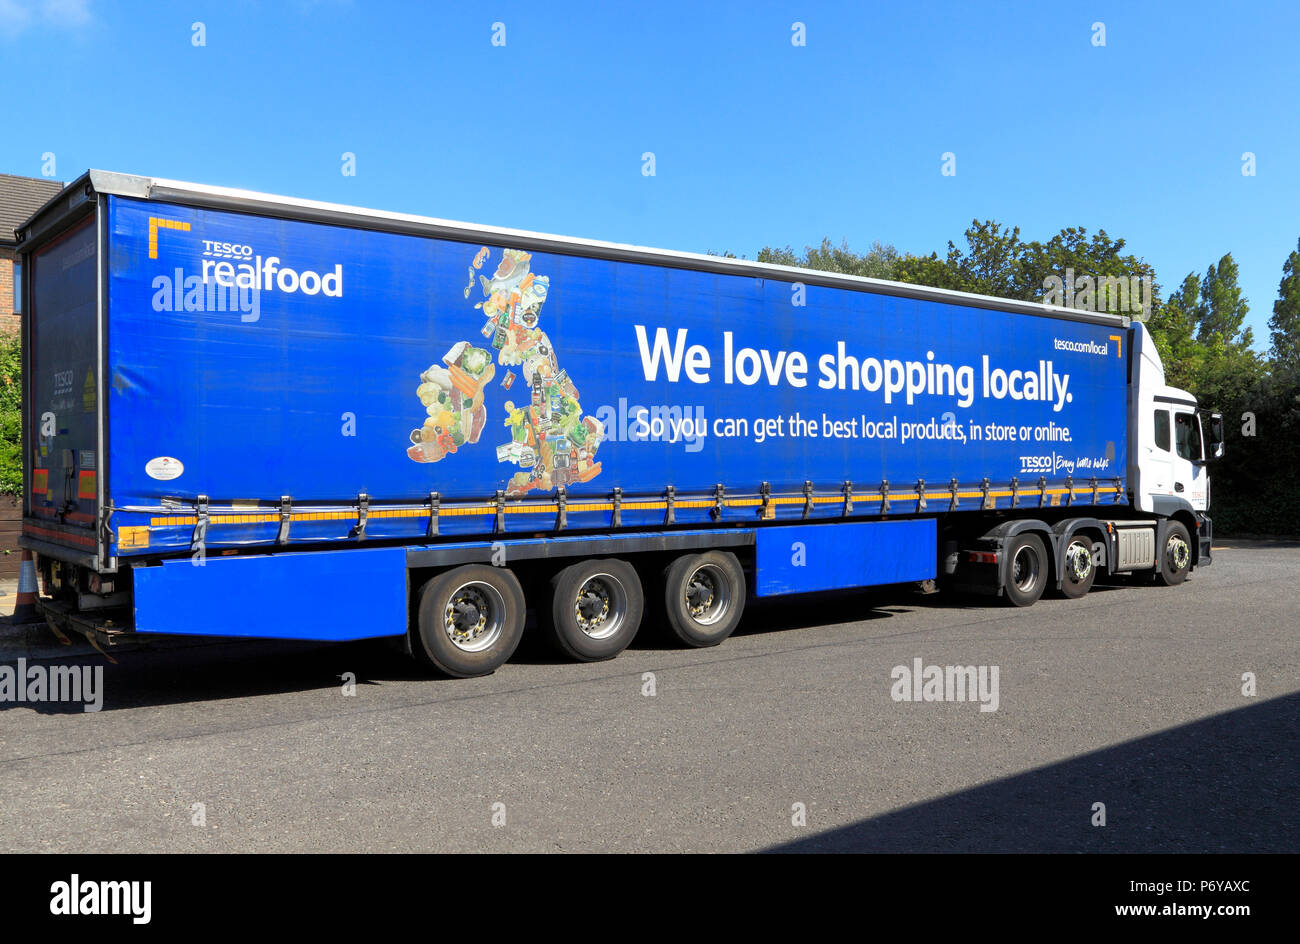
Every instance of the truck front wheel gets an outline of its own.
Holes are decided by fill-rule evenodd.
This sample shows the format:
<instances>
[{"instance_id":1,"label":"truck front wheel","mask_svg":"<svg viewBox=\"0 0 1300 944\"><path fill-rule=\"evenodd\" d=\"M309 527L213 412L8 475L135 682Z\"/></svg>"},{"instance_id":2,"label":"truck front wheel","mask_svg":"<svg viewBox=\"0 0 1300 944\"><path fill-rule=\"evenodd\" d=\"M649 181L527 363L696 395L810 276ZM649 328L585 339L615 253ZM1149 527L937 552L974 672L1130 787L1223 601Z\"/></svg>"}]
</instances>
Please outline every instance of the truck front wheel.
<instances>
[{"instance_id":1,"label":"truck front wheel","mask_svg":"<svg viewBox=\"0 0 1300 944\"><path fill-rule=\"evenodd\" d=\"M418 632L414 634L411 649L417 660L450 676L464 678L490 674L507 661L518 646L524 628L525 600L518 579L508 569L476 564L459 567L434 577L420 591L418 614Z\"/></svg>"},{"instance_id":2,"label":"truck front wheel","mask_svg":"<svg viewBox=\"0 0 1300 944\"><path fill-rule=\"evenodd\" d=\"M576 563L562 570L551 580L553 595L548 627L552 641L562 652L579 661L590 662L613 659L629 645L639 628L644 608L644 597L640 581L634 569L623 560L595 560Z\"/></svg>"},{"instance_id":3,"label":"truck front wheel","mask_svg":"<svg viewBox=\"0 0 1300 944\"><path fill-rule=\"evenodd\" d=\"M738 624L744 609L746 594L746 583L743 569L733 553L721 551L711 551L704 553L687 555L674 560L664 571L664 601L666 622L673 633L682 643L699 648L716 646L730 636Z\"/></svg>"},{"instance_id":4,"label":"truck front wheel","mask_svg":"<svg viewBox=\"0 0 1300 944\"><path fill-rule=\"evenodd\" d=\"M1013 537L1006 547L1006 569L1004 581L1004 594L1007 602L1018 607L1030 606L1041 597L1047 584L1048 565L1045 547L1041 538L1037 534L1025 533Z\"/></svg>"},{"instance_id":5,"label":"truck front wheel","mask_svg":"<svg viewBox=\"0 0 1300 944\"><path fill-rule=\"evenodd\" d=\"M1181 522L1170 521L1166 533L1164 550L1161 556L1159 578L1167 586L1175 586L1185 581L1191 568L1192 552L1188 530Z\"/></svg>"}]
</instances>

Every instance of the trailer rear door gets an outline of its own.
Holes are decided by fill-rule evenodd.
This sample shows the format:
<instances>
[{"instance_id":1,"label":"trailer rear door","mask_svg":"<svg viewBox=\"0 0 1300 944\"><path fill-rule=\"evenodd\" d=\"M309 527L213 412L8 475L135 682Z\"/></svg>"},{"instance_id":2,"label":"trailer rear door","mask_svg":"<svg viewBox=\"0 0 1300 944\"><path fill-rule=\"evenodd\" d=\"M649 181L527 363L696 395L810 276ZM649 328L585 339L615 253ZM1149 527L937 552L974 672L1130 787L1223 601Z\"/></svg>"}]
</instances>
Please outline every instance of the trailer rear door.
<instances>
[{"instance_id":1,"label":"trailer rear door","mask_svg":"<svg viewBox=\"0 0 1300 944\"><path fill-rule=\"evenodd\" d=\"M27 330L27 362L28 380L24 438L29 453L28 516L23 533L44 543L64 546L81 554L96 553L95 525L98 508L98 479L101 458L98 452L99 380L97 317L98 278L97 227L94 215L28 257L29 300Z\"/></svg>"}]
</instances>

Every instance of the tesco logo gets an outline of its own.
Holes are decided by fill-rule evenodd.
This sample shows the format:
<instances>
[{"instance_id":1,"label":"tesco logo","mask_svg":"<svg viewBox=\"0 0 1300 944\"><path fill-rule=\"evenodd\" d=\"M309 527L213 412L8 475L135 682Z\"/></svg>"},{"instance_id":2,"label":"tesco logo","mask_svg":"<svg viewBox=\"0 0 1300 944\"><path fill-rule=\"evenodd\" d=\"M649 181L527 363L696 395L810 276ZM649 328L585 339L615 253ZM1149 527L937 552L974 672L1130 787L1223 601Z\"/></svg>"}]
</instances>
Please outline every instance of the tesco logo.
<instances>
[{"instance_id":1,"label":"tesco logo","mask_svg":"<svg viewBox=\"0 0 1300 944\"><path fill-rule=\"evenodd\" d=\"M203 255L218 258L241 259L251 259L254 253L252 246L225 242L207 240L203 240L204 250Z\"/></svg>"}]
</instances>

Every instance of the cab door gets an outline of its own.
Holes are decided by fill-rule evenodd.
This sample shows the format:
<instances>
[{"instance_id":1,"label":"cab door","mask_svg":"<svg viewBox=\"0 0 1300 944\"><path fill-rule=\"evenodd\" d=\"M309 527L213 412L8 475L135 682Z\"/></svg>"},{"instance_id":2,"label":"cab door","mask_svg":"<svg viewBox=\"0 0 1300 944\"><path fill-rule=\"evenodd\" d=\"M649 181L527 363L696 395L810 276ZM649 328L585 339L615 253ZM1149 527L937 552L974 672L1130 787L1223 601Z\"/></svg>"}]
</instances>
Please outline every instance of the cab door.
<instances>
[{"instance_id":1,"label":"cab door","mask_svg":"<svg viewBox=\"0 0 1300 944\"><path fill-rule=\"evenodd\" d=\"M1199 418L1194 410L1173 406L1174 451L1172 461L1173 494L1188 500L1196 510L1205 510L1206 488L1205 456Z\"/></svg>"},{"instance_id":2,"label":"cab door","mask_svg":"<svg viewBox=\"0 0 1300 944\"><path fill-rule=\"evenodd\" d=\"M1172 418L1169 406L1156 402L1153 408L1152 438L1143 446L1143 490L1150 495L1165 495L1174 494L1175 488Z\"/></svg>"}]
</instances>

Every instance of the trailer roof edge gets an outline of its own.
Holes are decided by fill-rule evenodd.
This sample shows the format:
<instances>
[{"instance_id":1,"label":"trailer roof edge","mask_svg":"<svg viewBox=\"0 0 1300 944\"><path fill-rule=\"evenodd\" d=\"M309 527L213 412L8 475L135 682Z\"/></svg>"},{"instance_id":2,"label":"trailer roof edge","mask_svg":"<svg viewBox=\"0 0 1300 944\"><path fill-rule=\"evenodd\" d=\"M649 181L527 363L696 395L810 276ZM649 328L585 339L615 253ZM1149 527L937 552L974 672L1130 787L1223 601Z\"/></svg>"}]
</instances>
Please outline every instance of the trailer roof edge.
<instances>
[{"instance_id":1,"label":"trailer roof edge","mask_svg":"<svg viewBox=\"0 0 1300 944\"><path fill-rule=\"evenodd\" d=\"M1083 311L1065 307L898 282L730 258L492 226L289 197L245 190L91 169L42 206L19 230L20 235L76 187L88 184L98 193L255 213L259 212L310 221L446 238L464 242L484 242L567 255L583 255L614 260L794 282L971 307L985 308L1116 327L1128 327L1131 318L1117 313Z\"/></svg>"}]
</instances>

